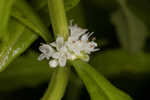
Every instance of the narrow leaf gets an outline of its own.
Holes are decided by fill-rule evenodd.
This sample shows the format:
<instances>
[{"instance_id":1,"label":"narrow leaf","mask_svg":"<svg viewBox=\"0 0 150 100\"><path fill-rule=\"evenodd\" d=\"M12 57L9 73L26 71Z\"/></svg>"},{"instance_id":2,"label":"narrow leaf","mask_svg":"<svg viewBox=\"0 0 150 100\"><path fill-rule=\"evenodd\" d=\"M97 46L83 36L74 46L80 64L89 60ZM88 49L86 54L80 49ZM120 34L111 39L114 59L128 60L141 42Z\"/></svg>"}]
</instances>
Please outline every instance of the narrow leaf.
<instances>
[{"instance_id":1,"label":"narrow leaf","mask_svg":"<svg viewBox=\"0 0 150 100\"><path fill-rule=\"evenodd\" d=\"M51 37L47 26L44 25L42 21L39 17L37 13L33 10L25 0L17 0L13 9L12 16L21 22L29 28L35 32L39 35L46 41L50 41L51 39Z\"/></svg>"},{"instance_id":2,"label":"narrow leaf","mask_svg":"<svg viewBox=\"0 0 150 100\"><path fill-rule=\"evenodd\" d=\"M66 11L68 11L76 6L80 1L81 0L64 0L64 4Z\"/></svg>"},{"instance_id":3,"label":"narrow leaf","mask_svg":"<svg viewBox=\"0 0 150 100\"><path fill-rule=\"evenodd\" d=\"M121 45L122 43L123 48L131 52L137 52L141 51L144 45L146 37L148 32L146 27L144 23L144 22L134 15L134 13L131 13L133 12L129 10L127 6L125 1L127 0L118 0L118 1L120 5L120 9L112 14L112 21L116 28Z\"/></svg>"},{"instance_id":4,"label":"narrow leaf","mask_svg":"<svg viewBox=\"0 0 150 100\"><path fill-rule=\"evenodd\" d=\"M140 18L143 22L147 24L148 28L150 25L150 19L149 21L150 13L149 14L150 6L149 5L150 1L148 0L144 0L144 3L143 1L131 0L129 1L128 2L128 6L131 11L134 12L135 15Z\"/></svg>"},{"instance_id":5,"label":"narrow leaf","mask_svg":"<svg viewBox=\"0 0 150 100\"><path fill-rule=\"evenodd\" d=\"M8 33L9 37L8 36L9 40L9 41L4 43L2 47L1 46L0 57L0 71L4 70L9 63L15 58L27 49L34 40L37 39L37 35L33 33L33 32L29 30L17 21L15 19L11 19L13 20L10 20L9 24L8 28L9 27Z\"/></svg>"},{"instance_id":6,"label":"narrow leaf","mask_svg":"<svg viewBox=\"0 0 150 100\"><path fill-rule=\"evenodd\" d=\"M48 4L47 0L32 0L30 1L31 3L35 8L35 9L39 10L44 8L48 8ZM65 10L68 11L76 6L80 1L81 0L64 0L64 2Z\"/></svg>"},{"instance_id":7,"label":"narrow leaf","mask_svg":"<svg viewBox=\"0 0 150 100\"><path fill-rule=\"evenodd\" d=\"M28 87L32 87L32 88L37 86L45 82L49 82L48 81L51 75L51 71L53 71L50 69L47 61L40 61L40 62L37 60L38 54L31 52L30 52L26 55L21 56L16 59L10 64L6 70L0 73L0 91L4 92L5 91L11 91L22 88Z\"/></svg>"},{"instance_id":8,"label":"narrow leaf","mask_svg":"<svg viewBox=\"0 0 150 100\"><path fill-rule=\"evenodd\" d=\"M139 76L147 74L150 72L150 61L149 63L150 55L147 53L145 53L141 52L143 53L133 54L129 53L121 49L117 49L115 50L111 50L103 52L103 55L102 53L98 53L94 56L91 59L90 64L94 67L100 72L104 75L108 77L113 77L117 76L121 74L124 75L130 75L130 77L134 77L132 78Z\"/></svg>"},{"instance_id":9,"label":"narrow leaf","mask_svg":"<svg viewBox=\"0 0 150 100\"><path fill-rule=\"evenodd\" d=\"M15 0L0 0L0 26L1 24L0 29L0 38L4 40L5 38L6 40L5 36L2 35L5 35L6 30L8 22L10 15L11 9L13 5Z\"/></svg>"},{"instance_id":10,"label":"narrow leaf","mask_svg":"<svg viewBox=\"0 0 150 100\"><path fill-rule=\"evenodd\" d=\"M93 68L88 64L80 60L75 60L77 61L72 61L72 63L79 76L83 81L90 95L92 100L132 100L129 96L120 90L115 87L108 81L99 73Z\"/></svg>"}]
</instances>

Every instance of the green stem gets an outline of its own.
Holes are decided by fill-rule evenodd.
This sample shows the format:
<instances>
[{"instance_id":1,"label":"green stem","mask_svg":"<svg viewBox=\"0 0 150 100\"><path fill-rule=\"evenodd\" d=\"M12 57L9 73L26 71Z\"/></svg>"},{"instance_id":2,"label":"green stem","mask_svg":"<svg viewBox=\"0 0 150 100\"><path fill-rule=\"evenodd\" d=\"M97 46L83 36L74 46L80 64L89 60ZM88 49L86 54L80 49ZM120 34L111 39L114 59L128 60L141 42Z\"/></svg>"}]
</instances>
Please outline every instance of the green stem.
<instances>
[{"instance_id":1,"label":"green stem","mask_svg":"<svg viewBox=\"0 0 150 100\"><path fill-rule=\"evenodd\" d=\"M51 81L47 90L44 96L41 100L61 100L64 94L64 92L66 88L68 81L69 71L67 67L63 68L57 68L54 72L52 76Z\"/></svg>"},{"instance_id":2,"label":"green stem","mask_svg":"<svg viewBox=\"0 0 150 100\"><path fill-rule=\"evenodd\" d=\"M67 20L64 7L64 3L63 0L48 0L49 13L50 15L51 21L53 28L55 36L55 37L59 36L64 37L65 41L66 40L69 34L68 26L67 24ZM50 84L44 96L41 100L61 100L64 94L65 90L67 86L69 74L69 70L67 66L63 68L61 67L57 68L53 74L52 77Z\"/></svg>"},{"instance_id":3,"label":"green stem","mask_svg":"<svg viewBox=\"0 0 150 100\"><path fill-rule=\"evenodd\" d=\"M49 12L51 20L51 22L53 27L54 33L56 37L59 36L65 37L63 38L66 40L69 34L68 26L67 21L67 20L64 7L64 3L63 1L65 0L48 0Z\"/></svg>"}]
</instances>

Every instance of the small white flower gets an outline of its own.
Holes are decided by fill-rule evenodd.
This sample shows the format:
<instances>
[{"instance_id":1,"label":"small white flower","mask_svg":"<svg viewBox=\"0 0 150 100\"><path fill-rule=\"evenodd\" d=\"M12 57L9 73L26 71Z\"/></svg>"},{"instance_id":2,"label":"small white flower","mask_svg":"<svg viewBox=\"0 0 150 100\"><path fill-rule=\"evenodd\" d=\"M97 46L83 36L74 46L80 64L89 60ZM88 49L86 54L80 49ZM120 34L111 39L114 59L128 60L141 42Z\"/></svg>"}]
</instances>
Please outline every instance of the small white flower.
<instances>
[{"instance_id":1,"label":"small white flower","mask_svg":"<svg viewBox=\"0 0 150 100\"><path fill-rule=\"evenodd\" d=\"M72 22L70 27L69 25L70 32L70 36L68 38L65 42L63 37L57 37L55 42L50 43L49 45L47 44L41 44L43 45L39 48L42 53L39 57L38 60L43 60L45 57L48 61L50 58L49 65L50 67L54 68L58 66L63 67L66 65L68 59L69 60L74 60L78 58L79 58L84 61L88 62L90 58L89 55L92 52L94 52L100 49L95 48L97 47L97 43L92 40L93 41L89 41L89 39L93 33L87 33L88 30L87 29L83 29L79 27L76 25L72 25Z\"/></svg>"},{"instance_id":2,"label":"small white flower","mask_svg":"<svg viewBox=\"0 0 150 100\"><path fill-rule=\"evenodd\" d=\"M92 36L93 32L91 33L86 33L87 31L87 29L84 29L80 28L76 25L70 27L71 32L71 36L69 37L67 43L69 44L67 44L70 50L74 52L76 55L80 55L82 51L83 52L86 52L84 53L91 54L89 53L94 52L100 49L94 49L97 47L97 43L96 43L93 41L89 42L89 38Z\"/></svg>"},{"instance_id":3,"label":"small white flower","mask_svg":"<svg viewBox=\"0 0 150 100\"><path fill-rule=\"evenodd\" d=\"M80 55L80 53L82 46L80 41L75 40L71 37L70 36L67 42L67 44L66 44L70 51L71 51L77 55Z\"/></svg>"},{"instance_id":4,"label":"small white flower","mask_svg":"<svg viewBox=\"0 0 150 100\"><path fill-rule=\"evenodd\" d=\"M58 63L58 61L56 60L50 60L49 62L49 66L53 68L57 67Z\"/></svg>"},{"instance_id":5,"label":"small white flower","mask_svg":"<svg viewBox=\"0 0 150 100\"><path fill-rule=\"evenodd\" d=\"M72 37L76 40L79 39L80 36L84 34L88 31L87 29L83 29L77 26L79 25L75 24L73 27L73 25L69 26L70 32L70 37Z\"/></svg>"},{"instance_id":6,"label":"small white flower","mask_svg":"<svg viewBox=\"0 0 150 100\"><path fill-rule=\"evenodd\" d=\"M43 45L39 47L39 49L42 53L38 58L39 61L43 60L45 58L48 60L53 54L55 51L51 46L46 44L41 44Z\"/></svg>"},{"instance_id":7,"label":"small white flower","mask_svg":"<svg viewBox=\"0 0 150 100\"><path fill-rule=\"evenodd\" d=\"M59 49L60 51L59 52L55 52L52 57L53 58L59 61L58 62L58 63L60 67L64 67L66 64L68 56L67 58L68 54L67 56L67 49L65 47L61 47L63 48Z\"/></svg>"},{"instance_id":8,"label":"small white flower","mask_svg":"<svg viewBox=\"0 0 150 100\"><path fill-rule=\"evenodd\" d=\"M58 52L56 52L52 55L52 59L53 58L58 60L58 63L60 67L64 67L66 64L67 60L68 56L67 58L68 54L66 53L68 53L67 49L64 44L64 38L63 37L59 37L56 39L56 43L52 43L51 45L55 47Z\"/></svg>"},{"instance_id":9,"label":"small white flower","mask_svg":"<svg viewBox=\"0 0 150 100\"><path fill-rule=\"evenodd\" d=\"M56 40L56 49L59 51L62 47L63 49L64 43L64 38L62 37L58 37Z\"/></svg>"},{"instance_id":10,"label":"small white flower","mask_svg":"<svg viewBox=\"0 0 150 100\"><path fill-rule=\"evenodd\" d=\"M65 53L61 53L60 55L60 59L59 57L58 61L60 65L60 67L64 67L66 65L67 59L67 55L66 57Z\"/></svg>"}]
</instances>

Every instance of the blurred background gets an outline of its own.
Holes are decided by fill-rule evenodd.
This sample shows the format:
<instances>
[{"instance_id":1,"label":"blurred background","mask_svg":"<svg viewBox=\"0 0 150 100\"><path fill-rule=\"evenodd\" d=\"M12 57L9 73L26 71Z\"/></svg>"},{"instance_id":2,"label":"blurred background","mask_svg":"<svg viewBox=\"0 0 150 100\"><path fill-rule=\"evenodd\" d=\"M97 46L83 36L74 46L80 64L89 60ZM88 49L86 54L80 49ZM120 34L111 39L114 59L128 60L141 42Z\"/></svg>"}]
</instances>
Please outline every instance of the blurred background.
<instances>
[{"instance_id":1,"label":"blurred background","mask_svg":"<svg viewBox=\"0 0 150 100\"><path fill-rule=\"evenodd\" d=\"M149 86L150 82L150 18L150 0L125 0L107 0L81 0L77 6L70 10L66 11L68 17L68 21L72 19L81 27L86 28L91 32L94 32L93 38L95 36L101 50L91 55L91 60L89 63L105 76L113 84L117 87L121 89L131 95L134 100L144 100L144 98L149 98L149 92L147 92L150 88ZM39 37L23 54L14 60L5 71L0 73L0 100L40 100L44 93L47 87L50 80L50 74L53 69L49 69L47 61L37 62L38 52L38 47L43 40ZM76 75L72 75L63 100L90 100L88 93L81 80ZM48 23L49 18L47 6L41 9L38 13L47 25L49 25L50 30L53 28ZM27 0L33 9L36 10L38 5L34 4L34 0Z\"/></svg>"}]
</instances>

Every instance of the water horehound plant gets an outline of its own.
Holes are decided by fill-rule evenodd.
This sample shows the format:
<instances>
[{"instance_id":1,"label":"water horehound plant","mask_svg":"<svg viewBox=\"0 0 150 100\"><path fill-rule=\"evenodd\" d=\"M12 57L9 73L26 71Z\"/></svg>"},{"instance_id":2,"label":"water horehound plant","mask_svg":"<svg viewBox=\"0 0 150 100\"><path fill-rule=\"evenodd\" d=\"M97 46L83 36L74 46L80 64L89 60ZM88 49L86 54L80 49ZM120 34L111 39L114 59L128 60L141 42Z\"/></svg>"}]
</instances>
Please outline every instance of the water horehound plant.
<instances>
[{"instance_id":1,"label":"water horehound plant","mask_svg":"<svg viewBox=\"0 0 150 100\"><path fill-rule=\"evenodd\" d=\"M87 33L86 34L87 30L81 28L76 25L72 25L72 24L68 27L66 15L64 7L64 1L62 0L48 0L48 2L49 12L54 32L56 38L56 42L53 42L49 44L42 44L39 49L42 53L39 57L38 59L41 60L45 58L50 59L49 64L50 67L57 67L56 72L53 73L50 85L42 100L58 100L62 99L66 87L68 82L69 74L68 74L70 70L69 69L70 66L73 66L77 72L79 76L83 81L90 95L92 100L131 100L131 98L127 95L118 89L113 86L100 74L97 71L84 61L89 61L89 54L92 52L99 50L99 49L95 48L97 47L97 43L96 43L92 40L93 41L89 41L90 36L94 33ZM67 64L68 59L70 62L70 64Z\"/></svg>"},{"instance_id":2,"label":"water horehound plant","mask_svg":"<svg viewBox=\"0 0 150 100\"><path fill-rule=\"evenodd\" d=\"M43 4L39 5L36 10L40 11L41 7L42 9L44 4L48 5L47 11L48 9L50 17L50 22L52 25L54 36L55 38L53 42L48 42L52 40L52 36L49 31L47 27L34 11L28 4L25 0L8 0L8 3L6 3L6 0L0 0L0 4L9 5L7 14L2 11L6 6L2 7L2 9L0 5L0 12L2 16L0 16L0 21L3 27L0 27L0 33L1 31L0 38L6 37L1 41L5 43L1 50L0 57L0 67L1 71L4 70L11 61L26 50L32 42L37 39L38 35L42 37L47 43L42 43L39 49L42 52L38 58L39 62L37 63L43 63L40 61L45 59L49 60L49 65L53 70L47 74L52 74L50 82L47 90L41 100L62 100L69 82L72 77L71 73L72 74L78 74L78 76L83 82L92 100L132 100L131 97L111 84L108 80L93 67L87 62L90 60L90 55L92 52L99 51L98 44L96 43L94 38L90 38L93 33L88 33L88 29L83 29L76 25L68 25L68 21L66 15L65 9L68 3L73 6L79 2L79 0L45 0ZM10 27L10 31L9 29L8 32L5 32L7 27ZM11 7L14 12L10 15ZM2 20L4 16L8 17L4 20ZM35 56L31 56L28 58L36 58ZM72 70L70 69L75 69L76 73ZM69 4L68 9L71 8ZM9 45L8 40L11 41ZM9 22L9 25L5 24ZM14 5L14 7L11 6ZM42 67L44 66L39 66Z\"/></svg>"},{"instance_id":3,"label":"water horehound plant","mask_svg":"<svg viewBox=\"0 0 150 100\"><path fill-rule=\"evenodd\" d=\"M94 33L86 33L87 31L86 29L82 29L80 28L76 25L72 26L72 24L69 29L70 29L70 34L67 40L65 42L63 37L57 37L56 42L53 42L49 44L41 44L43 45L39 48L42 53L39 57L38 59L41 60L45 58L48 59L52 58L52 60L50 60L49 65L51 67L57 67L59 65L61 67L67 66L66 65L67 60L73 60L71 61L78 59L82 59L84 61L89 61L89 53L90 55L92 51L93 52L97 51L100 49L96 49L97 45L98 44L93 41L89 42L89 37Z\"/></svg>"}]
</instances>

